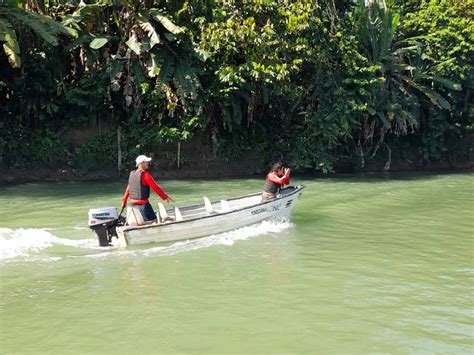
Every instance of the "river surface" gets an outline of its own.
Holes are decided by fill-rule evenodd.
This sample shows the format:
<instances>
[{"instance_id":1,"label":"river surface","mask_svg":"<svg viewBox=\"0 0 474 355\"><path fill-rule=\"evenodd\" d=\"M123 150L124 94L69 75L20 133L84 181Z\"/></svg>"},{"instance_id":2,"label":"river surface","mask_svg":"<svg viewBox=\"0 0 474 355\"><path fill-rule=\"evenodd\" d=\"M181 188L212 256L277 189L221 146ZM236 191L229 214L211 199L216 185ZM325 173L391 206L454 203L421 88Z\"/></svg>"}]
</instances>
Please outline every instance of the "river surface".
<instances>
[{"instance_id":1,"label":"river surface","mask_svg":"<svg viewBox=\"0 0 474 355\"><path fill-rule=\"evenodd\" d=\"M167 245L151 244L124 249L98 248L95 235L87 229L87 210L92 207L119 206L124 183L47 183L0 187L0 264L1 286L0 311L0 353L8 353L187 353L278 353L359 354L406 353L473 354L474 348L474 176L467 174L424 174L361 178L293 179L307 186L294 210L291 221L267 222L219 235ZM162 187L182 205L200 202L203 195L216 199L259 191L263 181L256 179L213 180L160 181Z\"/></svg>"}]
</instances>

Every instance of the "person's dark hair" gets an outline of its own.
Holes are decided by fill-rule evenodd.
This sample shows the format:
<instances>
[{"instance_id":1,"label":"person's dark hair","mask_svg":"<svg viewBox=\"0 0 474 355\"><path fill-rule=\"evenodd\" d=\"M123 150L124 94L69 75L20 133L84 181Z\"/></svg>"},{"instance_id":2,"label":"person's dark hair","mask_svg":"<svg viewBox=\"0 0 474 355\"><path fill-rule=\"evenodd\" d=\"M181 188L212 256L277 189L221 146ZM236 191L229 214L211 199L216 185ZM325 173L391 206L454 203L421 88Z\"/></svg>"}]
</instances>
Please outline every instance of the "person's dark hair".
<instances>
[{"instance_id":1,"label":"person's dark hair","mask_svg":"<svg viewBox=\"0 0 474 355\"><path fill-rule=\"evenodd\" d=\"M283 168L283 164L280 162L278 162L274 164L273 165L271 169L272 172L276 172L282 168Z\"/></svg>"}]
</instances>

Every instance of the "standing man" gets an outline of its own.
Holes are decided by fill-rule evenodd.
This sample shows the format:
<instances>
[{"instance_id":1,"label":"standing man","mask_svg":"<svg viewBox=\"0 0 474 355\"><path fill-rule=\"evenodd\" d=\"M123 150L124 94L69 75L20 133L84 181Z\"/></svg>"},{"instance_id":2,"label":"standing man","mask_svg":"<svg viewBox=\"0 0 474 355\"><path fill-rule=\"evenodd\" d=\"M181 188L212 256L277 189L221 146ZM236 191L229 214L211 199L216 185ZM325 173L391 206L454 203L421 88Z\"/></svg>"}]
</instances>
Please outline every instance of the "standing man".
<instances>
[{"instance_id":1,"label":"standing man","mask_svg":"<svg viewBox=\"0 0 474 355\"><path fill-rule=\"evenodd\" d=\"M290 181L289 177L290 175L290 168L285 168L281 163L277 163L273 165L271 170L267 175L265 183L263 188L262 195L262 201L267 201L275 198L280 189L284 185L288 185Z\"/></svg>"},{"instance_id":2,"label":"standing man","mask_svg":"<svg viewBox=\"0 0 474 355\"><path fill-rule=\"evenodd\" d=\"M122 209L126 206L128 197L130 196L132 206L138 208L146 224L156 223L157 219L156 215L149 201L150 191L150 187L164 200L168 202L175 202L172 198L168 196L154 180L148 170L151 158L144 155L139 155L136 159L136 163L137 169L130 173L128 185L122 200Z\"/></svg>"}]
</instances>

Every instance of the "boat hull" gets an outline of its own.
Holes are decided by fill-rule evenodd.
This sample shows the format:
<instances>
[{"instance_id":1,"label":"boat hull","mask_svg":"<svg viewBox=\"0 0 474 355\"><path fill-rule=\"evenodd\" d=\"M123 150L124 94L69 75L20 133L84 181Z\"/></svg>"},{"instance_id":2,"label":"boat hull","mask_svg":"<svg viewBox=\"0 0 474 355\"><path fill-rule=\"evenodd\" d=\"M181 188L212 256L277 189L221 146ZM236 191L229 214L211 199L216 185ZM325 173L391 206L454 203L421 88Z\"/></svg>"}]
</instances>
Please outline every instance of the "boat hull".
<instances>
[{"instance_id":1,"label":"boat hull","mask_svg":"<svg viewBox=\"0 0 474 355\"><path fill-rule=\"evenodd\" d=\"M257 223L265 220L289 218L298 198L301 194L303 186L295 187L293 191L273 200L265 202L261 202L226 212L222 213L217 212L197 218L176 222L139 227L131 228L130 227L118 228L117 231L120 246L158 242L169 242L192 239L221 233ZM258 194L249 195L249 197L254 196L258 199Z\"/></svg>"}]
</instances>

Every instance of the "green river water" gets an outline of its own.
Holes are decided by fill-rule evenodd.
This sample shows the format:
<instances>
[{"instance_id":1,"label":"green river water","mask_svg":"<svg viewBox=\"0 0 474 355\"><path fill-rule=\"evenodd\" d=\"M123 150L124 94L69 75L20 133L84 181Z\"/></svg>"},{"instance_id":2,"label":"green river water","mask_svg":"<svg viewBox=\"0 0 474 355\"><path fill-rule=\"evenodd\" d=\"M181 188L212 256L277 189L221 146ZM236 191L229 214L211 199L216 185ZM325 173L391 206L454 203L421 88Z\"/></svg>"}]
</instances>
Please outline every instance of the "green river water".
<instances>
[{"instance_id":1,"label":"green river water","mask_svg":"<svg viewBox=\"0 0 474 355\"><path fill-rule=\"evenodd\" d=\"M403 354L408 353L473 354L474 344L474 176L467 174L423 174L360 178L294 179L294 183L307 185L288 222L266 222L219 235L167 245L151 244L124 249L98 248L95 235L87 229L87 210L92 207L119 206L125 183L47 183L0 187L0 264L1 286L0 313L0 353L101 353L214 353ZM160 181L162 187L176 199L178 205L200 202L203 195L216 199L259 191L263 181L256 179L232 179L213 181Z\"/></svg>"}]
</instances>

